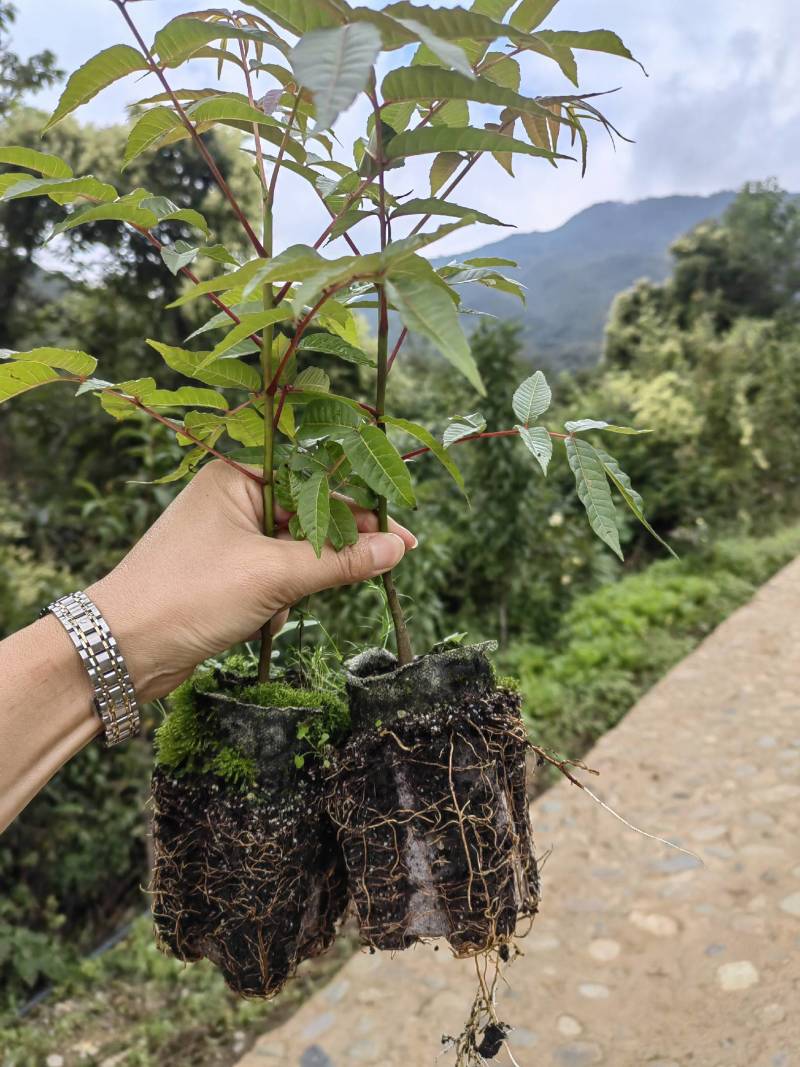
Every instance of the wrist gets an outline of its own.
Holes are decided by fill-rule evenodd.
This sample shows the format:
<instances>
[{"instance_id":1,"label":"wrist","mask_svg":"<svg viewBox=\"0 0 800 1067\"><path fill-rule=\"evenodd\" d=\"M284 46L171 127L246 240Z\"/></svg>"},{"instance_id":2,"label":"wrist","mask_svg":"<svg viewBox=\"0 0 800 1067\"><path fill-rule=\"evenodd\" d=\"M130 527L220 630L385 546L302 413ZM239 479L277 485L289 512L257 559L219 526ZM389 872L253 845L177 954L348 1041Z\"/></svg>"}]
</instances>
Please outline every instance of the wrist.
<instances>
[{"instance_id":1,"label":"wrist","mask_svg":"<svg viewBox=\"0 0 800 1067\"><path fill-rule=\"evenodd\" d=\"M165 678L167 672L165 663L163 634L156 612L145 598L131 590L123 577L114 571L84 591L102 614L118 645L131 679L138 702L142 704L162 696L169 691Z\"/></svg>"}]
</instances>

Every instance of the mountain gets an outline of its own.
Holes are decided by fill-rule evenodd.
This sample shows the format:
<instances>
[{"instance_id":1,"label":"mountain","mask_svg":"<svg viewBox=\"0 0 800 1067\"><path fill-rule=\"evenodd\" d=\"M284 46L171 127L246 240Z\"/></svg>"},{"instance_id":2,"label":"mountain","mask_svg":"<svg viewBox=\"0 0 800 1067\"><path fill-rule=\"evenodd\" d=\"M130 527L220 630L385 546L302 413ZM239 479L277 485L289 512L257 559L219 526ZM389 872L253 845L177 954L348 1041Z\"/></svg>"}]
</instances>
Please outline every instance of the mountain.
<instances>
[{"instance_id":1,"label":"mountain","mask_svg":"<svg viewBox=\"0 0 800 1067\"><path fill-rule=\"evenodd\" d=\"M553 231L516 234L456 257L437 260L437 264L474 255L504 257L517 261L518 269L503 269L527 286L527 307L522 307L514 297L475 284L463 290L467 305L502 318L521 318L531 357L540 364L569 369L594 364L601 354L604 327L613 298L642 278L663 282L670 272L669 248L674 240L703 220L720 216L736 195L727 191L707 196L675 196L647 199L633 203L605 202L589 207Z\"/></svg>"}]
</instances>

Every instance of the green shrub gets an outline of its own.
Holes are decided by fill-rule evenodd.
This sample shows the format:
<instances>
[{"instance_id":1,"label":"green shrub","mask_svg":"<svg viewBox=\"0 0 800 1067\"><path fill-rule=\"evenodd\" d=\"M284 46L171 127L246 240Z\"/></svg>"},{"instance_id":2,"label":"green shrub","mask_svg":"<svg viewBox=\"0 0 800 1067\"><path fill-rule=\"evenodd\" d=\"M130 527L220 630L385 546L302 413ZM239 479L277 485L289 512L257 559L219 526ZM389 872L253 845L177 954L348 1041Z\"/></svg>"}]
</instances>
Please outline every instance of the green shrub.
<instances>
[{"instance_id":1,"label":"green shrub","mask_svg":"<svg viewBox=\"0 0 800 1067\"><path fill-rule=\"evenodd\" d=\"M800 552L800 527L795 526L763 538L724 539L681 561L670 560L653 564L646 570L576 599L563 617L561 626L551 645L537 646L517 642L503 658L503 667L520 679L532 735L537 744L574 756L585 750L606 730L615 725L643 692L685 655L736 608L747 601L759 585Z\"/></svg>"},{"instance_id":2,"label":"green shrub","mask_svg":"<svg viewBox=\"0 0 800 1067\"><path fill-rule=\"evenodd\" d=\"M317 985L331 977L353 949L351 940L345 936L325 958L305 967L278 1001L266 1002L241 999L228 991L219 972L207 960L189 967L157 951L149 917L137 918L126 937L105 953L74 966L49 999L22 1020L0 1022L1 1067L41 1067L49 1054L60 1053L67 1063L98 1064L112 1058L117 1067L157 1067L161 1064L194 1063L214 1067L230 1064L233 1052L242 1051L249 1030L252 1036L286 1016Z\"/></svg>"}]
</instances>

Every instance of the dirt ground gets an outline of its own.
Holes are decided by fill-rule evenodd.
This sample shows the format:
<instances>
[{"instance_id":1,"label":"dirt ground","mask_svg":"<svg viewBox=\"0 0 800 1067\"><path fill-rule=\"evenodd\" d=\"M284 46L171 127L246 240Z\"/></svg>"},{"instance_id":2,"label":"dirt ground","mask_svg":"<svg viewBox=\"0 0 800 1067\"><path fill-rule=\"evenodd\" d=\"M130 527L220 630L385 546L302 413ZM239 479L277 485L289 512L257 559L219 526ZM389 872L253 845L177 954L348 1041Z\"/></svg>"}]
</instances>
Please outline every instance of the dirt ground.
<instances>
[{"instance_id":1,"label":"dirt ground","mask_svg":"<svg viewBox=\"0 0 800 1067\"><path fill-rule=\"evenodd\" d=\"M565 781L534 802L532 816L539 855L550 853L544 865L542 910L499 999L499 1013L515 1027L509 1045L519 1067L606 1065L613 1067L800 1067L800 559L781 572L646 695L586 758L601 774L586 783L627 820L696 853L697 859L634 833ZM401 1067L450 1066L453 1056L442 1049L441 1035L459 1032L476 986L472 963L454 960L444 945L423 947L401 954L358 954L285 1025L264 1035L237 1067ZM505 1049L494 1062L507 1067L513 1062Z\"/></svg>"}]
</instances>

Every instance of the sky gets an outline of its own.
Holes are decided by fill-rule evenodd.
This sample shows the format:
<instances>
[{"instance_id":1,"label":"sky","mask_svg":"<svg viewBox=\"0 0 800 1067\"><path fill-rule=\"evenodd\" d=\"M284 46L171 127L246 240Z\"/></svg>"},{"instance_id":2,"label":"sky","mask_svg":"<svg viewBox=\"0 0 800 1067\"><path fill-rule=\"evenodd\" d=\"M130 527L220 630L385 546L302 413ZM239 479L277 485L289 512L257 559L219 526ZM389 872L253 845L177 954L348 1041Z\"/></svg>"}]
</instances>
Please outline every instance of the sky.
<instances>
[{"instance_id":1,"label":"sky","mask_svg":"<svg viewBox=\"0 0 800 1067\"><path fill-rule=\"evenodd\" d=\"M601 129L595 133L585 178L574 163L564 163L556 171L543 160L522 159L515 163L516 180L509 178L493 160L485 160L461 186L457 201L515 224L521 232L553 229L590 204L608 200L629 201L678 193L705 194L738 187L745 181L775 177L786 188L800 192L800 65L794 60L800 33L800 2L793 0L653 0L561 0L544 25L554 29L613 28L647 69L648 77L632 62L585 52L577 54L583 91L620 89L601 104L614 124L636 143L620 142L614 151ZM100 49L129 38L117 10L110 0L16 0L19 9L12 44L22 56L47 47L56 53L61 66L70 71ZM285 214L276 234L279 243L312 242L325 224L319 205L298 179L288 179L283 188L292 209ZM123 120L126 104L136 98L137 83L131 79L105 92L78 114L85 120L101 124ZM149 40L160 26L178 13L197 9L196 0L142 0L129 7ZM572 91L553 64L537 56L524 59L522 91L531 95ZM456 252L495 240L512 231L482 226L451 236L434 248L437 254ZM393 174L397 193L415 186L425 188L426 175L417 162ZM346 146L361 132L363 116L355 109L341 117L335 131ZM50 90L31 101L45 108L54 106L59 91ZM208 67L181 83L208 85Z\"/></svg>"}]
</instances>

